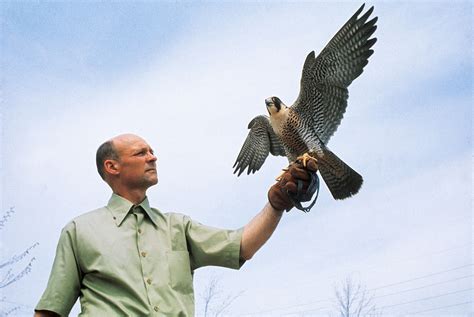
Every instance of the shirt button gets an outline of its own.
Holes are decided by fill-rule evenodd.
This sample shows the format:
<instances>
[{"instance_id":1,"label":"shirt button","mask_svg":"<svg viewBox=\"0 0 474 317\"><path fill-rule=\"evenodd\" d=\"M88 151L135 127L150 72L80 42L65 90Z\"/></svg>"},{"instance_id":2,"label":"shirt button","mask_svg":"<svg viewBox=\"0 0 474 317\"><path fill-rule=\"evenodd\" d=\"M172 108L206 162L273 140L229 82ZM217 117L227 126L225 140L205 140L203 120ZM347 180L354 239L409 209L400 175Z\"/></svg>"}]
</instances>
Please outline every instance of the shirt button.
<instances>
[{"instance_id":1,"label":"shirt button","mask_svg":"<svg viewBox=\"0 0 474 317\"><path fill-rule=\"evenodd\" d=\"M138 229L138 233L141 234L142 232L142 230L140 229Z\"/></svg>"},{"instance_id":2,"label":"shirt button","mask_svg":"<svg viewBox=\"0 0 474 317\"><path fill-rule=\"evenodd\" d=\"M152 282L152 281L149 277L146 281L150 286Z\"/></svg>"},{"instance_id":3,"label":"shirt button","mask_svg":"<svg viewBox=\"0 0 474 317\"><path fill-rule=\"evenodd\" d=\"M145 252L141 252L142 257L146 257L147 253Z\"/></svg>"},{"instance_id":4,"label":"shirt button","mask_svg":"<svg viewBox=\"0 0 474 317\"><path fill-rule=\"evenodd\" d=\"M157 313L159 311L159 307L158 306L154 306L154 309Z\"/></svg>"}]
</instances>

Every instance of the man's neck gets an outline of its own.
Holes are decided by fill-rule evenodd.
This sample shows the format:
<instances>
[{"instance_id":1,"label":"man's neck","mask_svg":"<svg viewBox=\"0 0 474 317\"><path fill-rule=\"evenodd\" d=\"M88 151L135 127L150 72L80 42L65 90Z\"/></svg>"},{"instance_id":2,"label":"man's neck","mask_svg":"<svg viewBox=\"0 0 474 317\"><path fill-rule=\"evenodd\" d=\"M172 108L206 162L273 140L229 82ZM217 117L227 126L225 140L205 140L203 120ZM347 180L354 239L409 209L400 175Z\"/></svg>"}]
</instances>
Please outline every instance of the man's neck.
<instances>
[{"instance_id":1,"label":"man's neck","mask_svg":"<svg viewBox=\"0 0 474 317\"><path fill-rule=\"evenodd\" d=\"M134 204L137 205L139 204L145 199L146 195L146 190L138 190L140 189L134 190L126 190L128 191L120 190L116 190L118 189L114 190L114 193L128 200Z\"/></svg>"}]
</instances>

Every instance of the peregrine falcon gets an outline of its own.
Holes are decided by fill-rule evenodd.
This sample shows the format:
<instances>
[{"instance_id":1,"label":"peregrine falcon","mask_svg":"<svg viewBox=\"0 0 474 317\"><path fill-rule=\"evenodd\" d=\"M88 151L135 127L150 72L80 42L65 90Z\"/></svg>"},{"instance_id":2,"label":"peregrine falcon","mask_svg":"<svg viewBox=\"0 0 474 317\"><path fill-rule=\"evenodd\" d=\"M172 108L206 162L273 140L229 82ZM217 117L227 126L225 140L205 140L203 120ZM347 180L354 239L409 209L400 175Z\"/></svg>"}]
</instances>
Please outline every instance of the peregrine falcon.
<instances>
[{"instance_id":1,"label":"peregrine falcon","mask_svg":"<svg viewBox=\"0 0 474 317\"><path fill-rule=\"evenodd\" d=\"M371 48L376 43L376 38L371 38L376 29L377 16L368 21L373 11L373 6L361 16L364 6L363 4L335 35L316 58L314 50L307 55L303 68L299 96L292 106L288 107L277 97L269 97L265 101L269 117L261 115L254 118L247 126L250 130L233 167L239 177L247 167L247 175L260 169L269 153L276 156L286 156L291 163L302 157L304 162L310 157L316 159L320 173L334 199L344 199L356 194L363 183L363 177L327 148L327 143L340 124L347 106L348 94L348 87L362 72L373 52Z\"/></svg>"}]
</instances>

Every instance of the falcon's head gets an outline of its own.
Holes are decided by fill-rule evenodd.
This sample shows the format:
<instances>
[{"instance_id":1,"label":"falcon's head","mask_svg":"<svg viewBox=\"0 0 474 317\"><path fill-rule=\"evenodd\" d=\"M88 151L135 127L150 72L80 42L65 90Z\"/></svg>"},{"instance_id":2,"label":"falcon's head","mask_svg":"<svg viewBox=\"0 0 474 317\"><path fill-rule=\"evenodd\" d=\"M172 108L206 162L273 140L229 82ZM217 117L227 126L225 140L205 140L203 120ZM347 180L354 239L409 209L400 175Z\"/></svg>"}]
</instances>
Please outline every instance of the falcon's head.
<instances>
[{"instance_id":1,"label":"falcon's head","mask_svg":"<svg viewBox=\"0 0 474 317\"><path fill-rule=\"evenodd\" d=\"M271 116L279 112L283 109L285 109L288 107L277 97L273 96L266 99L265 100L266 105L268 113Z\"/></svg>"}]
</instances>

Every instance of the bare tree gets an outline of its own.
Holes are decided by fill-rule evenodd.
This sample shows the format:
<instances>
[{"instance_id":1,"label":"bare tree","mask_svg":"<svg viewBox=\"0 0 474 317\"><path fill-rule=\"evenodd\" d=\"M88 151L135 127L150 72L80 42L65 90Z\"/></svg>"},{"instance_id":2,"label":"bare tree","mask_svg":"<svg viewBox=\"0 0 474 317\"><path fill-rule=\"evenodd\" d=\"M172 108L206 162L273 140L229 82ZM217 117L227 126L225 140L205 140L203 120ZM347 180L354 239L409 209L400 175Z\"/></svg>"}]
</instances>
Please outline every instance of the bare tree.
<instances>
[{"instance_id":1,"label":"bare tree","mask_svg":"<svg viewBox=\"0 0 474 317\"><path fill-rule=\"evenodd\" d=\"M376 308L375 304L373 302L373 297L360 282L355 282L348 276L341 284L340 286L335 288L336 308L339 316L344 317L378 316L380 315Z\"/></svg>"},{"instance_id":2,"label":"bare tree","mask_svg":"<svg viewBox=\"0 0 474 317\"><path fill-rule=\"evenodd\" d=\"M215 275L212 275L204 289L200 295L203 302L203 316L208 317L212 316L215 317L222 316L237 298L242 295L243 291L241 291L235 294L225 291L221 284L221 278Z\"/></svg>"},{"instance_id":3,"label":"bare tree","mask_svg":"<svg viewBox=\"0 0 474 317\"><path fill-rule=\"evenodd\" d=\"M6 259L0 259L0 290L1 290L20 280L30 273L36 257L31 257L30 254L31 250L38 246L37 241L25 250ZM24 305L14 302L8 301L6 297L0 297L0 316L7 316L19 311ZM0 231L2 230L15 212L12 206L8 211L4 213L0 219Z\"/></svg>"}]
</instances>

